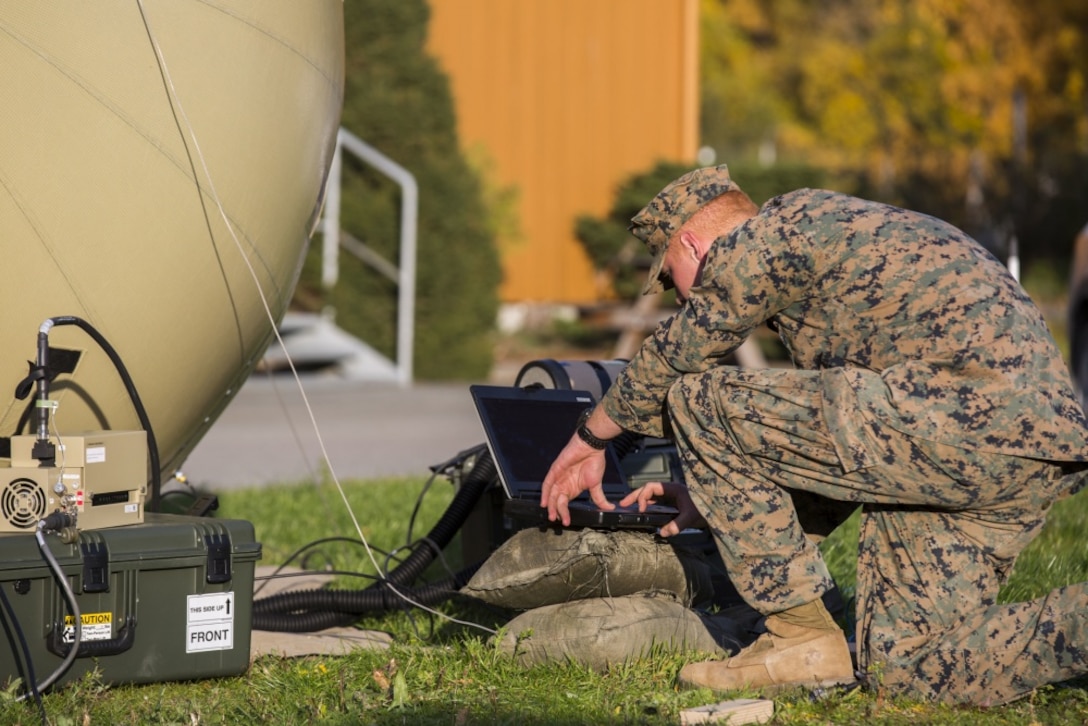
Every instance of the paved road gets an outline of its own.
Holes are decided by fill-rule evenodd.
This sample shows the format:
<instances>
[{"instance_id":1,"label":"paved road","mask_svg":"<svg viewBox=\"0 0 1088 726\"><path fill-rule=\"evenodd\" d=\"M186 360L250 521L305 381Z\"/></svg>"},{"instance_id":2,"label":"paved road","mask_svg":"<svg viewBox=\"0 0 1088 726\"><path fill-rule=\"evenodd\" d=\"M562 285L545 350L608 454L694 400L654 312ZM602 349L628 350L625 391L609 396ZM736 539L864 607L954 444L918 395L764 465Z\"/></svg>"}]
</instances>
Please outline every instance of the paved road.
<instances>
[{"instance_id":1,"label":"paved road","mask_svg":"<svg viewBox=\"0 0 1088 726\"><path fill-rule=\"evenodd\" d=\"M391 384L350 382L328 378L303 378L303 386L334 471L341 480L401 475L428 476L430 466L447 460L463 450L484 441L484 435L475 414L467 384L418 384L405 389ZM321 448L298 387L291 378L255 376L247 382L181 468L192 484L214 491L283 482L310 481L313 474L323 471Z\"/></svg>"}]
</instances>

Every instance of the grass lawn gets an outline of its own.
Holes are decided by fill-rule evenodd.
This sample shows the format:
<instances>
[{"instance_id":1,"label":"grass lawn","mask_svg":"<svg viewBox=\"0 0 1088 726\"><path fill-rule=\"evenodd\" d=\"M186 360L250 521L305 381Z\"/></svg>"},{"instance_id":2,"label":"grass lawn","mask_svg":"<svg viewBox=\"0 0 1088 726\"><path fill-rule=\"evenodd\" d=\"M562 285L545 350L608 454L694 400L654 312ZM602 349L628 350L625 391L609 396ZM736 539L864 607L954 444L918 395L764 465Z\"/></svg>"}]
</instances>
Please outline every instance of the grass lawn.
<instances>
[{"instance_id":1,"label":"grass lawn","mask_svg":"<svg viewBox=\"0 0 1088 726\"><path fill-rule=\"evenodd\" d=\"M464 724L678 724L680 710L724 699L708 691L678 691L675 675L691 656L659 652L601 673L566 664L521 668L491 645L489 632L413 609L366 617L361 626L393 634L391 648L336 657L259 658L244 675L184 683L108 687L90 676L43 697L43 708L50 724L89 724ZM376 570L358 539L339 492L333 486L304 484L224 493L216 516L253 521L263 548L262 564L291 564L337 572L342 587L365 587ZM857 690L814 698L800 692L777 697L774 724L1079 724L1088 722L1088 682L1043 688L1022 702L994 709L952 708L886 698L882 694ZM404 556L407 540L425 535L453 498L452 486L440 477L428 489L420 479L345 483L346 495L381 567ZM1042 536L1023 554L1002 597L1009 600L1036 597L1054 587L1088 578L1088 498L1077 496L1057 505ZM856 521L851 520L822 545L830 567L846 594L852 592ZM497 630L512 614L453 599L437 609L460 620ZM0 694L0 724L40 724L41 713L33 702L15 702L16 686ZM460 544L456 537L429 575L461 567Z\"/></svg>"}]
</instances>

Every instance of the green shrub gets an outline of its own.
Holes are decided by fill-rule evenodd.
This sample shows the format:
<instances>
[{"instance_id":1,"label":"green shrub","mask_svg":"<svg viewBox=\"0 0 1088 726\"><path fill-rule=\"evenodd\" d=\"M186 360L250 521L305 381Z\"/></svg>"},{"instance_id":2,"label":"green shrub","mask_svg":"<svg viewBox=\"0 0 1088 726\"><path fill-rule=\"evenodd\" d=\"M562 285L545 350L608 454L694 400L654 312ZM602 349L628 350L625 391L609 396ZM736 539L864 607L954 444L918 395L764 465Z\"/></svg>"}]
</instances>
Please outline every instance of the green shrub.
<instances>
[{"instance_id":1,"label":"green shrub","mask_svg":"<svg viewBox=\"0 0 1088 726\"><path fill-rule=\"evenodd\" d=\"M424 0L356 0L345 4L346 73L343 126L414 174L419 187L419 204L414 361L415 377L423 379L471 379L486 376L492 363L490 335L498 308L497 289L501 276L496 245L482 197L481 183L459 149L455 112L447 77L424 49L429 10ZM309 307L334 306L337 324L391 358L396 354L396 285L373 269L341 253L340 282L327 298L320 289L320 249L316 244L308 256L296 300ZM395 264L399 259L400 191L397 185L351 158L344 158L341 228Z\"/></svg>"},{"instance_id":2,"label":"green shrub","mask_svg":"<svg viewBox=\"0 0 1088 726\"><path fill-rule=\"evenodd\" d=\"M600 218L584 215L576 220L575 235L598 270L606 270L610 273L614 292L620 299L632 299L638 296L644 283L649 260L642 245L627 230L630 220L658 192L671 181L692 169L690 165L667 161L660 161L648 171L635 174L617 188L614 204L606 217Z\"/></svg>"}]
</instances>

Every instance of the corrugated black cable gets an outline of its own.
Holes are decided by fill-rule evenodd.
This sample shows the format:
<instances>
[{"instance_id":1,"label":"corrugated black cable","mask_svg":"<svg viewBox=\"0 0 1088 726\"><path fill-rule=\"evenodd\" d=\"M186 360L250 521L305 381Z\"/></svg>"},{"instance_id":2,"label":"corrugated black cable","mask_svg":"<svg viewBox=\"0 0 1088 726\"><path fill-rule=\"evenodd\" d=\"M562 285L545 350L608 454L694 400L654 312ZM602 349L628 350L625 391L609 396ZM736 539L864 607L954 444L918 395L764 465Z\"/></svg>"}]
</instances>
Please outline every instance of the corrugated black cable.
<instances>
[{"instance_id":1,"label":"corrugated black cable","mask_svg":"<svg viewBox=\"0 0 1088 726\"><path fill-rule=\"evenodd\" d=\"M497 482L497 471L489 452L482 445L476 449L476 460L447 509L426 537L434 546L417 549L386 577L363 590L335 590L317 589L276 594L253 602L253 629L289 632L309 632L320 627L303 630L283 630L290 625L280 618L266 619L262 615L275 613L282 615L307 611L328 611L336 614L384 611L403 604L403 599L394 591L402 591L418 603L427 605L442 601L466 582L467 578L455 587L447 584L440 590L433 586L412 589L412 584L436 558L435 548L440 552L461 528L484 491ZM437 596L440 591L442 596L432 602L423 602L416 595L432 598Z\"/></svg>"}]
</instances>

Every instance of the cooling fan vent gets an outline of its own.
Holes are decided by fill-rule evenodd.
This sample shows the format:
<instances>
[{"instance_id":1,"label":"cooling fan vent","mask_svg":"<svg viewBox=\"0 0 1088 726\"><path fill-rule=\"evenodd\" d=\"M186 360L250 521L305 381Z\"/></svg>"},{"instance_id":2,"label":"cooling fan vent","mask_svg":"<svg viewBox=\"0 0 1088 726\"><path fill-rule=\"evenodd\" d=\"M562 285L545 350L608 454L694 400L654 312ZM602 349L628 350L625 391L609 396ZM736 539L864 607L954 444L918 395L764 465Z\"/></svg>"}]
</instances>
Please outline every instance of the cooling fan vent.
<instances>
[{"instance_id":1,"label":"cooling fan vent","mask_svg":"<svg viewBox=\"0 0 1088 726\"><path fill-rule=\"evenodd\" d=\"M47 504L45 490L36 482L27 478L17 478L8 483L0 495L0 515L13 527L20 529L31 529L45 516Z\"/></svg>"}]
</instances>

